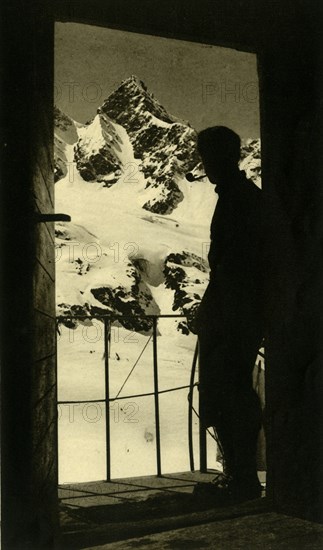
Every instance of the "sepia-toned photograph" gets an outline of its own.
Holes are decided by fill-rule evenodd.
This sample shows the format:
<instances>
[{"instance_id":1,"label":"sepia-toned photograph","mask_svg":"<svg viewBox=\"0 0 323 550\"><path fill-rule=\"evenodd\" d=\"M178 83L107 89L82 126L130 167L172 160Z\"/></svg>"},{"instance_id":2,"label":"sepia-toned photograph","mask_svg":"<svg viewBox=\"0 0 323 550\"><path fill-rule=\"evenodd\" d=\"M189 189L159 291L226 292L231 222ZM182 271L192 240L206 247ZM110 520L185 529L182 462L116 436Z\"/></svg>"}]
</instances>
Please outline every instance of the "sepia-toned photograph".
<instances>
[{"instance_id":1,"label":"sepia-toned photograph","mask_svg":"<svg viewBox=\"0 0 323 550\"><path fill-rule=\"evenodd\" d=\"M322 397L321 314L323 302L321 153L320 4L318 0L244 0L186 1L67 0L18 2L4 6L3 44L2 269L2 547L6 549L106 550L204 548L223 550L267 548L318 549L323 546Z\"/></svg>"}]
</instances>

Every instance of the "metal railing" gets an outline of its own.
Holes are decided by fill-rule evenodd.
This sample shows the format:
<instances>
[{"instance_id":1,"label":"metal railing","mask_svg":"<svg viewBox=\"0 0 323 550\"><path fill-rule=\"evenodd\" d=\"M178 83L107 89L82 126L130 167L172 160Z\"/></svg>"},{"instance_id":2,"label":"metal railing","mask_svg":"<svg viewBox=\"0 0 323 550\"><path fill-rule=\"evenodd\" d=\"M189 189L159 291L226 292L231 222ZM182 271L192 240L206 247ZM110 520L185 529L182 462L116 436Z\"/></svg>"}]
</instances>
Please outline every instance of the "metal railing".
<instances>
[{"instance_id":1,"label":"metal railing","mask_svg":"<svg viewBox=\"0 0 323 550\"><path fill-rule=\"evenodd\" d=\"M193 444L193 412L199 417L199 470L203 473L207 472L207 432L219 444L216 436L211 433L209 429L203 425L200 419L200 411L196 411L193 406L193 389L198 384L194 382L198 360L198 342L196 344L191 367L190 381L188 385L174 387L159 391L158 367L157 327L158 318L188 319L185 315L174 314L156 315L117 315L113 314L95 315L74 315L60 316L56 318L57 322L63 324L70 320L77 320L82 321L94 319L100 321L104 324L104 349L105 395L104 399L68 400L57 400L57 405L66 404L99 403L105 403L106 475L107 482L111 480L110 411L110 403L115 401L150 396L154 397L156 440L156 454L157 476L162 476L161 459L161 447L159 401L159 395L185 389L189 389L188 396L188 438L190 470L195 471ZM111 327L114 321L127 320L152 320L152 333L123 384L115 397L110 397L109 370L110 343ZM132 395L120 396L122 390L151 339L153 343L153 369L154 391ZM265 360L265 355L259 349L258 356Z\"/></svg>"},{"instance_id":2,"label":"metal railing","mask_svg":"<svg viewBox=\"0 0 323 550\"><path fill-rule=\"evenodd\" d=\"M104 325L104 351L105 395L104 399L80 400L57 400L57 405L66 404L99 403L105 403L105 417L106 463L106 477L107 481L111 481L110 408L110 403L119 400L142 397L153 396L154 400L155 423L156 435L156 454L157 476L162 476L161 457L160 419L159 404L159 395L184 389L189 389L188 399L189 403L188 429L189 449L190 469L194 472L193 439L193 396L195 369L198 355L198 349L197 344L195 349L191 374L190 384L159 391L158 366L157 327L158 319L165 318L181 318L186 319L185 315L168 314L164 315L147 315L143 316L135 315L115 315L110 313L101 315L70 315L58 316L56 319L58 324L63 324L69 321L74 321L96 320L101 321ZM109 368L110 345L111 327L114 321L129 320L151 320L152 326L151 325L152 333L140 355L121 388L115 397L110 397ZM133 371L143 352L146 348L152 337L153 347L153 371L154 391L140 394L123 396L119 395L123 387ZM203 438L200 432L200 455L202 459L200 465L206 467L206 433ZM201 448L202 444L205 448Z\"/></svg>"}]
</instances>

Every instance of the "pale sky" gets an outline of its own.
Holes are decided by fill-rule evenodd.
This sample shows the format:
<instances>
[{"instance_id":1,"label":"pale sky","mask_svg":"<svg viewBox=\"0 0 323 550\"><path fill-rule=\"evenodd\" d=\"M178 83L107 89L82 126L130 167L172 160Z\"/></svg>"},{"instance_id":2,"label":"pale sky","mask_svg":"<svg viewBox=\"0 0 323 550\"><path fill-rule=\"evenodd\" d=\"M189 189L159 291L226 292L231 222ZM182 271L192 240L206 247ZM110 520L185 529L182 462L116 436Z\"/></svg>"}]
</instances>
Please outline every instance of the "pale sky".
<instances>
[{"instance_id":1,"label":"pale sky","mask_svg":"<svg viewBox=\"0 0 323 550\"><path fill-rule=\"evenodd\" d=\"M256 138L260 136L257 60L254 54L208 45L73 23L55 23L55 103L67 114L79 122L85 122L95 115L97 109L122 80L134 74L144 82L150 91L169 113L189 122L196 130L215 125L225 125L233 129L243 138Z\"/></svg>"}]
</instances>

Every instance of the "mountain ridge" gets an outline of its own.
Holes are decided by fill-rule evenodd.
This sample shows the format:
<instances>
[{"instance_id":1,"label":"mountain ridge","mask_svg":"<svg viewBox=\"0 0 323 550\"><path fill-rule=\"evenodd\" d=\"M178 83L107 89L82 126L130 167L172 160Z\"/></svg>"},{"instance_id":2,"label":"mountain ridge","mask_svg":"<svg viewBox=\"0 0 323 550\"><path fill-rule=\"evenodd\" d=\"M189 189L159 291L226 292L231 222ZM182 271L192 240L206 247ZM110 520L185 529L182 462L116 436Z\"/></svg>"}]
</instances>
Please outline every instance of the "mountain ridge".
<instances>
[{"instance_id":1,"label":"mountain ridge","mask_svg":"<svg viewBox=\"0 0 323 550\"><path fill-rule=\"evenodd\" d=\"M72 223L56 225L56 239L59 258L57 262L57 311L66 318L66 323L74 325L66 317L73 314L96 315L107 313L142 316L163 313L187 314L188 323L175 321L176 328L187 335L208 282L208 267L206 255L210 223L216 202L215 190L208 180L190 183L184 178L187 171L202 174L203 170L196 146L196 131L189 125L168 114L137 77L131 75L102 104L94 118L85 125L79 124L55 108L55 171L57 208L72 214ZM259 140L250 139L243 142L240 168L259 186L261 165ZM147 320L129 322L124 318L123 325L141 332L149 331L151 326ZM74 168L72 178L67 168L72 164ZM93 249L94 258L83 252Z\"/></svg>"}]
</instances>

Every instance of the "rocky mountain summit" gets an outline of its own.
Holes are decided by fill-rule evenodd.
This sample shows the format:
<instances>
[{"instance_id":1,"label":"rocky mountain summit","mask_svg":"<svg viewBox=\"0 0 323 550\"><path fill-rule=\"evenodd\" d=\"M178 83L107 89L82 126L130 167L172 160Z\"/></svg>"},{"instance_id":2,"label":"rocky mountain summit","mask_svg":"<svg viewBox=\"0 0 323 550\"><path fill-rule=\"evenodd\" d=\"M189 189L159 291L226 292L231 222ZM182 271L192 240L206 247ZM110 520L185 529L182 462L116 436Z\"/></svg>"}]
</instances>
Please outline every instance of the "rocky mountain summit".
<instances>
[{"instance_id":1,"label":"rocky mountain summit","mask_svg":"<svg viewBox=\"0 0 323 550\"><path fill-rule=\"evenodd\" d=\"M84 125L76 122L56 108L54 113L55 131L55 159L56 207L72 216L72 223L56 225L57 255L57 300L58 314L64 316L66 326L75 327L77 323L67 318L73 314L89 316L107 313L124 316L122 326L142 332L150 331L151 322L147 316L162 313L175 313L187 315L187 322L176 323L178 330L187 334L194 320L195 314L208 282L208 262L203 251L209 238L209 227L216 200L214 189L208 181L188 183L184 176L188 171L201 175L203 171L196 146L196 132L189 124L169 114L138 78L133 76L124 81L102 104L93 120ZM240 167L256 185L260 185L261 170L260 143L258 139L250 139L243 143Z\"/></svg>"},{"instance_id":2,"label":"rocky mountain summit","mask_svg":"<svg viewBox=\"0 0 323 550\"><path fill-rule=\"evenodd\" d=\"M93 120L83 129L75 146L75 159L77 168L85 181L103 181L108 188L118 181L118 176L123 170L122 155L126 141L117 127L121 127L125 130L133 151L133 161L132 165L134 176L138 171L145 177L145 189L151 189L150 197L142 206L145 210L162 214L170 214L184 198L176 180L195 167L199 160L196 149L196 133L188 124L180 121L168 113L148 91L143 82L133 76L126 80L106 99Z\"/></svg>"}]
</instances>

